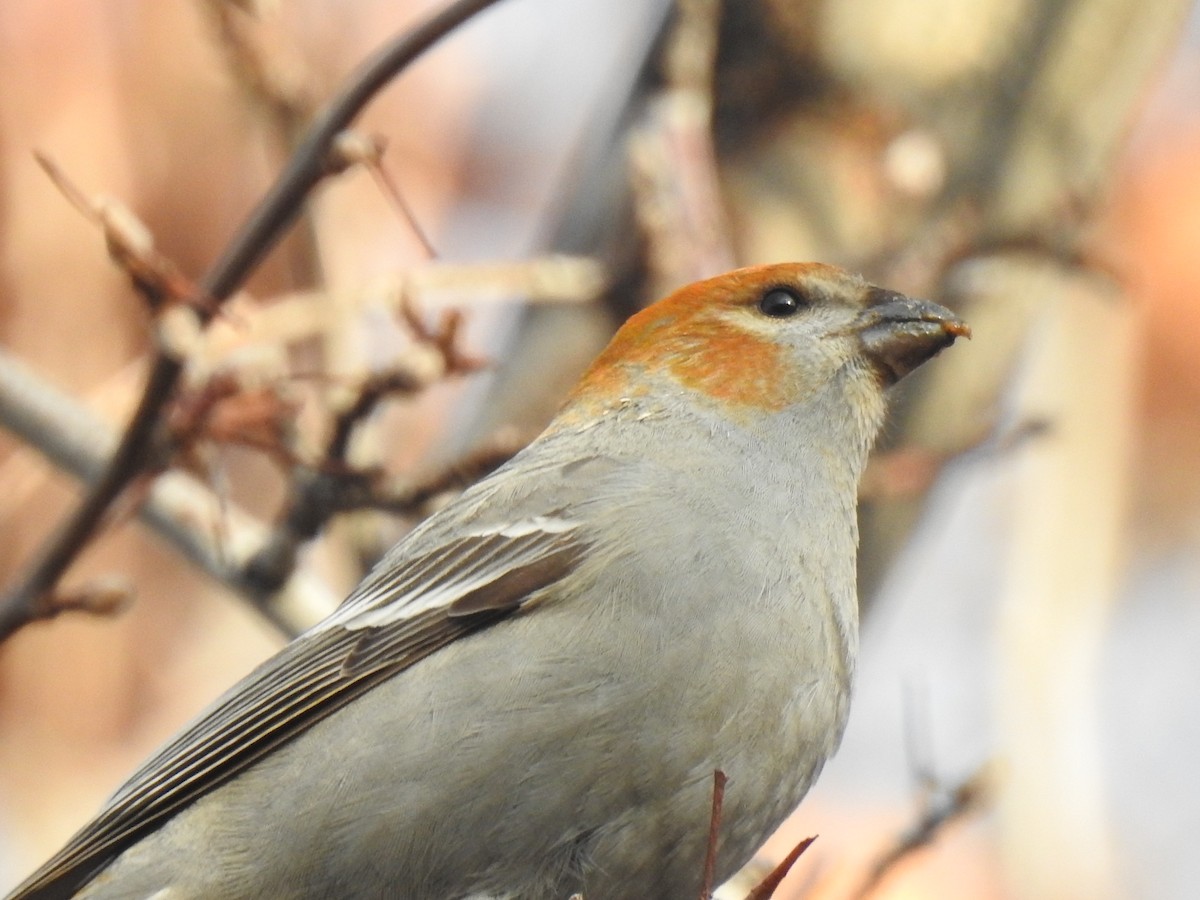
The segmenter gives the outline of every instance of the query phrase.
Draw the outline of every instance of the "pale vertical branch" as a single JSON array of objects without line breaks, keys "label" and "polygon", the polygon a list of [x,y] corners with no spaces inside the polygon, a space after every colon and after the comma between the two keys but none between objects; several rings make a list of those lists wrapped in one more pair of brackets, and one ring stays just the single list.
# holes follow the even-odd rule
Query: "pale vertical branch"
[{"label": "pale vertical branch", "polygon": [[1000,675],[997,700],[1006,777],[1000,780],[997,798],[1003,855],[1015,895],[1025,898],[1110,897],[1117,895],[1116,855],[1106,810],[1100,736],[1099,655],[1124,556],[1122,531],[1133,425],[1136,319],[1133,307],[1096,279],[1076,275],[1048,284],[1040,322],[1019,401],[1021,415],[1047,418],[1053,425],[1048,436],[1025,445],[1018,464],[1012,557],[999,615]]}]

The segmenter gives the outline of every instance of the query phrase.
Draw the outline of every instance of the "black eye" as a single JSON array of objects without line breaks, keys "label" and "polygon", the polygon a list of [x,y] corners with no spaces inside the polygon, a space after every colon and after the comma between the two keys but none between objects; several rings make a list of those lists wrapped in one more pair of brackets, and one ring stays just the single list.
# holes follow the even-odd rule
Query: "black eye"
[{"label": "black eye", "polygon": [[769,289],[761,298],[758,305],[761,312],[766,315],[773,318],[782,318],[791,316],[800,310],[803,304],[799,297],[792,290],[777,287]]}]

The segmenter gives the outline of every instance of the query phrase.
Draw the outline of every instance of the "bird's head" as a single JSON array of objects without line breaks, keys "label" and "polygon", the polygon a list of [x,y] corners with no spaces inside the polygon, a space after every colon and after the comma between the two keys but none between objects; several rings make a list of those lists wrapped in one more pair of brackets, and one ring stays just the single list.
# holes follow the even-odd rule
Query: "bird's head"
[{"label": "bird's head", "polygon": [[630,318],[585,374],[567,407],[577,414],[598,415],[620,403],[668,392],[687,402],[689,398],[737,419],[778,412],[807,402],[831,386],[882,412],[882,391],[970,331],[964,322],[944,307],[885,290],[833,266],[814,263],[785,263],[744,268],[686,286]]}]

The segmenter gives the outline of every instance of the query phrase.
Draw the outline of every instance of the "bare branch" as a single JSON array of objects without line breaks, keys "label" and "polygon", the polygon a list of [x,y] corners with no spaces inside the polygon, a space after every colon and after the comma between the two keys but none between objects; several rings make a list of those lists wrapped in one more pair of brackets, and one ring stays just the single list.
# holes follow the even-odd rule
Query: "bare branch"
[{"label": "bare branch", "polygon": [[[255,608],[287,634],[294,635],[333,609],[336,599],[323,584],[301,572],[295,572],[278,591],[267,597],[251,593],[241,581],[241,562],[257,551],[268,537],[264,528],[248,514],[220,502],[199,480],[174,471],[155,480],[144,503],[137,505],[137,516],[207,574],[251,600]],[[84,481],[98,477],[117,439],[110,426],[68,395],[42,382],[13,357],[0,350],[0,424],[43,454],[52,464]],[[219,545],[214,537],[219,516],[227,543]],[[16,627],[38,616],[28,614]]]},{"label": "bare branch", "polygon": [[473,371],[482,364],[463,352],[458,345],[461,316],[453,312],[446,314],[439,328],[428,328],[407,304],[401,311],[418,341],[410,355],[395,366],[364,379],[353,401],[337,416],[324,456],[314,470],[295,472],[287,502],[270,539],[246,565],[243,579],[254,591],[268,596],[291,575],[300,547],[317,535],[334,515],[356,508],[378,508],[395,499],[377,492],[378,473],[354,469],[347,461],[352,435],[383,400],[393,396],[412,396],[441,380]]},{"label": "bare branch", "polygon": [[917,820],[899,836],[895,843],[882,854],[872,866],[866,878],[854,896],[855,900],[865,900],[903,860],[932,843],[949,824],[982,806],[987,800],[993,778],[991,764],[984,764],[966,780],[933,802],[928,803]]},{"label": "bare branch", "polygon": [[[201,324],[206,324],[299,215],[309,192],[327,175],[329,151],[338,135],[347,127],[373,96],[393,77],[453,29],[498,0],[458,0],[385,45],[350,77],[344,89],[315,121],[283,173],[254,210],[221,257],[200,280],[194,296],[205,301],[196,307]],[[24,578],[0,599],[0,641],[9,635],[27,619],[40,597],[52,588],[95,533],[115,499],[143,472],[163,411],[183,371],[183,362],[172,354],[159,352],[152,364],[140,403],[107,467],[73,515],[52,536]]]},{"label": "bare branch", "polygon": [[405,478],[397,478],[381,482],[361,483],[362,493],[356,496],[352,484],[347,485],[338,499],[342,509],[373,509],[397,515],[422,515],[428,506],[450,492],[459,491],[488,475],[512,457],[527,442],[512,434],[505,434],[496,437],[487,445],[437,472],[415,481]]},{"label": "bare branch", "polygon": [[[273,298],[271,304],[260,304],[243,295],[232,299],[189,356],[189,366],[213,371],[227,364],[236,353],[239,371],[246,371],[246,347],[275,347],[319,335],[328,325],[335,311],[378,309],[398,311],[414,300],[469,302],[470,307],[520,298],[523,303],[585,303],[601,295],[609,280],[604,266],[591,257],[553,255],[526,260],[472,263],[425,263],[374,278],[333,298],[329,291],[301,291]],[[264,354],[275,375],[283,364],[277,352]],[[161,322],[159,332],[167,330]]]}]

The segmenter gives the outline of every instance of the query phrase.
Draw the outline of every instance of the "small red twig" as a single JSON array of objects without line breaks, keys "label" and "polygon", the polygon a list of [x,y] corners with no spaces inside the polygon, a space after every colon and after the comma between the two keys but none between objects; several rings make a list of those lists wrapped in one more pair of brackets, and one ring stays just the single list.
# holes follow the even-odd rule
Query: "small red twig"
[{"label": "small red twig", "polygon": [[200,386],[178,392],[167,408],[165,423],[170,443],[162,463],[164,470],[176,456],[189,469],[201,474],[206,467],[200,463],[198,448],[205,443],[238,445],[257,450],[271,457],[282,468],[293,466],[299,461],[290,444],[290,427],[298,412],[297,404],[284,397],[277,385],[246,387],[233,372],[217,372]]},{"label": "small red twig", "polygon": [[335,418],[332,433],[322,458],[310,472],[297,473],[270,540],[245,566],[241,583],[257,595],[265,596],[277,589],[292,572],[300,547],[318,533],[333,515],[356,508],[384,508],[400,502],[420,503],[428,495],[420,490],[396,493],[381,487],[381,472],[353,466],[348,461],[351,440],[359,427],[382,402],[391,397],[416,395],[438,381],[475,371],[484,364],[458,347],[462,318],[458,312],[447,313],[437,328],[427,327],[407,302],[400,312],[417,341],[436,352],[437,365],[426,368],[400,365],[372,375],[362,382],[353,401]]},{"label": "small red twig", "polygon": [[719,832],[722,814],[724,793],[727,780],[725,773],[719,769],[714,771],[712,807],[700,896],[700,900],[711,900],[716,868]]},{"label": "small red twig", "polygon": [[457,309],[450,309],[443,312],[436,326],[428,325],[410,297],[404,296],[397,313],[403,323],[419,342],[432,346],[444,359],[447,372],[453,374],[469,374],[487,366],[487,360],[469,354],[462,349],[461,336],[465,319],[463,312]]},{"label": "small red twig", "polygon": [[747,895],[745,900],[770,900],[795,863],[808,848],[819,836],[814,835],[799,842],[788,855],[759,882]]}]

